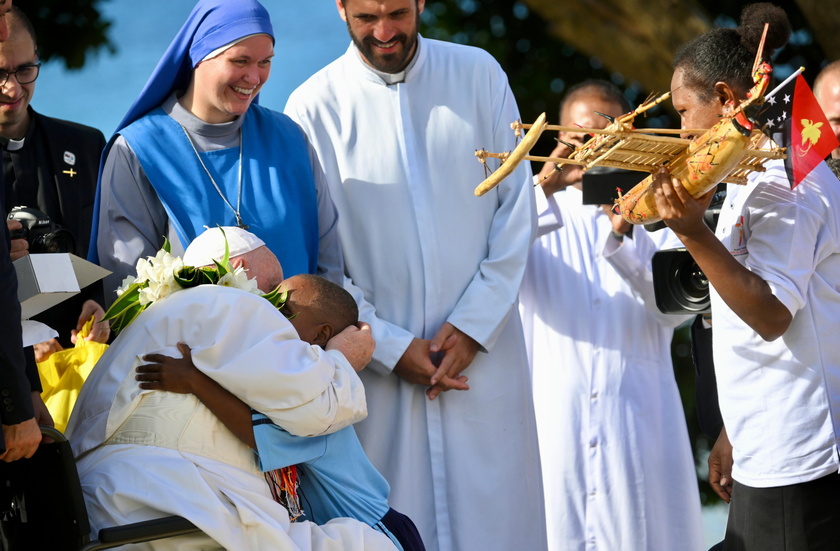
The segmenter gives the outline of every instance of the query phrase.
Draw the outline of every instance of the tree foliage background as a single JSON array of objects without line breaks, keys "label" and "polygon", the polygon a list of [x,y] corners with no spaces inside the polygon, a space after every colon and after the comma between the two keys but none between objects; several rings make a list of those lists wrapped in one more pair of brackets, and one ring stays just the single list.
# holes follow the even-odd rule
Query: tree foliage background
[{"label": "tree foliage background", "polygon": [[103,19],[100,6],[104,0],[31,0],[20,5],[32,22],[38,34],[39,57],[42,61],[53,60],[61,60],[69,70],[82,68],[89,55],[104,50],[113,53],[117,50],[107,34],[112,22]]},{"label": "tree foliage background", "polygon": [[[546,111],[549,122],[557,123],[559,103],[568,87],[589,77],[610,80],[623,89],[631,105],[637,105],[650,95],[667,91],[670,78],[670,57],[678,46],[714,26],[735,26],[746,1],[718,0],[713,6],[694,0],[427,0],[421,30],[423,36],[477,46],[490,52],[506,70],[524,121],[531,121]],[[40,59],[62,60],[69,69],[81,68],[92,53],[117,50],[108,33],[112,22],[103,19],[100,7],[106,0],[30,0],[23,6],[38,31]],[[777,77],[784,77],[800,66],[806,67],[805,78],[811,82],[824,62],[840,58],[840,11],[819,0],[776,0],[788,13],[794,32],[790,44],[773,59]],[[690,434],[700,474],[699,486],[705,503],[718,501],[703,479],[705,457],[712,444],[698,429],[694,397],[694,373],[686,329],[676,333],[673,345],[675,371],[682,395]],[[678,120],[667,104],[652,111],[645,121],[637,121],[637,126],[678,127]],[[547,155],[555,144],[547,132],[534,150],[534,154]]]},{"label": "tree foliage background", "polygon": [[[650,95],[668,92],[671,69],[671,57],[677,47],[714,26],[737,26],[742,8],[750,2],[735,0],[717,0],[711,10],[695,0],[426,0],[422,31],[423,36],[477,46],[490,52],[506,70],[524,122],[529,122],[545,111],[549,123],[558,123],[558,107],[565,90],[576,83],[589,78],[610,80],[623,89],[632,106],[639,105]],[[777,76],[785,77],[800,66],[806,67],[805,78],[811,82],[825,61],[840,58],[840,11],[817,6],[814,0],[784,0],[772,2],[787,11],[794,32],[790,42],[773,60]],[[667,103],[649,113],[647,120],[636,121],[639,126],[660,127],[678,127],[678,118]],[[538,155],[548,155],[555,145],[552,136],[544,135],[533,151]],[[828,28],[821,37],[826,46],[816,40],[810,26],[815,18]]]}]

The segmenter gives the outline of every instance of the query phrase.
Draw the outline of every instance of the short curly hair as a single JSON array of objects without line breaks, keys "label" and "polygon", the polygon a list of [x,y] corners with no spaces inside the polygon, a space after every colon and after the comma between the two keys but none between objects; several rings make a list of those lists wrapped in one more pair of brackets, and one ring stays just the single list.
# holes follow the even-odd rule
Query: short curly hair
[{"label": "short curly hair", "polygon": [[311,284],[314,291],[315,299],[314,303],[308,306],[316,309],[322,318],[329,321],[334,327],[335,331],[339,332],[348,327],[358,323],[359,312],[357,303],[347,290],[323,277],[311,274],[299,274],[294,276]]},{"label": "short curly hair", "polygon": [[766,22],[770,24],[765,42],[763,55],[764,59],[770,59],[774,53],[788,42],[791,34],[790,22],[784,10],[770,3],[754,3],[746,6],[742,11],[740,25],[736,28],[716,28],[684,44],[676,53],[673,64],[674,69],[681,69],[688,85],[703,100],[709,100],[714,92],[714,87],[717,82],[724,82],[743,95],[753,86],[752,69]]}]

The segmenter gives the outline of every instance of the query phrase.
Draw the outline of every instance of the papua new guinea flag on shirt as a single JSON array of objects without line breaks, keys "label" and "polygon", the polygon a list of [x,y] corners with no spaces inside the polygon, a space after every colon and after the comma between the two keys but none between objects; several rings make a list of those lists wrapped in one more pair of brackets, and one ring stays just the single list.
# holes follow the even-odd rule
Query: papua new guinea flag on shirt
[{"label": "papua new guinea flag on shirt", "polygon": [[830,127],[827,119],[803,76],[799,73],[771,96],[767,97],[764,105],[757,118],[765,133],[779,145],[786,148],[785,166],[792,189],[796,187],[806,176],[838,146],[838,142]]}]

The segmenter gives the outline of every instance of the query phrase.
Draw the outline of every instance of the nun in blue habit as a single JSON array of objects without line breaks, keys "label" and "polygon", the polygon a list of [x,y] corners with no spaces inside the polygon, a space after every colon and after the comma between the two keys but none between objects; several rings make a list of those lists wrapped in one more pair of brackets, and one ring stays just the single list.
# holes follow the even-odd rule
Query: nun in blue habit
[{"label": "nun in blue habit", "polygon": [[106,147],[101,165],[94,214],[90,259],[113,272],[106,280],[106,304],[115,300],[113,292],[127,275],[134,275],[137,259],[156,254],[168,237],[177,256],[207,227],[238,225],[259,236],[279,258],[286,277],[300,273],[319,273],[337,281],[343,272],[343,262],[335,232],[336,212],[322,179],[320,166],[299,127],[285,115],[257,105],[257,95],[270,74],[274,42],[273,29],[266,9],[256,0],[202,0],[197,3]]}]

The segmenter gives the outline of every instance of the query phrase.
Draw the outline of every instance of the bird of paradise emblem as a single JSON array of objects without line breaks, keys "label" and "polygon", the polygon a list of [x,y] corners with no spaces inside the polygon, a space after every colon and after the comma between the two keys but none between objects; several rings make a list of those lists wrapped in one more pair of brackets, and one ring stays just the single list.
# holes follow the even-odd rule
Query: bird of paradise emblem
[{"label": "bird of paradise emblem", "polygon": [[798,150],[799,157],[807,155],[811,148],[818,143],[821,137],[821,132],[820,128],[823,126],[823,122],[817,122],[807,119],[801,119],[802,128],[802,143]]}]

